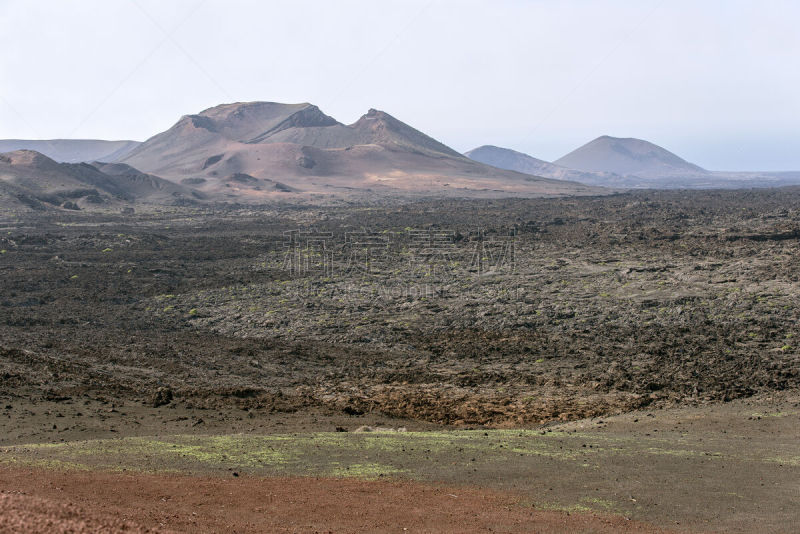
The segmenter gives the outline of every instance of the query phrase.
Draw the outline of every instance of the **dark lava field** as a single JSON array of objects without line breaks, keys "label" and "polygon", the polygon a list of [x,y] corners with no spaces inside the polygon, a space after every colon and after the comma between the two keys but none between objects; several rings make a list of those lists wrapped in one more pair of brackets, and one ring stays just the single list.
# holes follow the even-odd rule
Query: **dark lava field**
[{"label": "dark lava field", "polygon": [[[339,418],[375,416],[459,427],[519,427],[623,412],[636,408],[705,404],[795,388],[800,384],[798,304],[800,261],[800,188],[749,191],[635,192],[602,197],[517,200],[438,200],[374,204],[342,204],[324,208],[276,204],[264,207],[170,208],[140,213],[3,215],[0,231],[0,403],[21,420],[36,405],[73,406],[51,433],[80,428],[87,418],[113,419],[122,406],[176,408],[187,425],[209,424],[213,412],[239,421],[265,414]],[[105,408],[79,411],[81,405]]]}]

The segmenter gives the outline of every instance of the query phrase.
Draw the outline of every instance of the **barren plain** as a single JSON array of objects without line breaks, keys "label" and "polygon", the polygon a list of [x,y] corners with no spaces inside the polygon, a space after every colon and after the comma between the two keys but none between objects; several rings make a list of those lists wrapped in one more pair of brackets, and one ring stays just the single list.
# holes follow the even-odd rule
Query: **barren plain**
[{"label": "barren plain", "polygon": [[[111,503],[108,495],[80,493],[87,476],[110,486],[139,480],[144,487],[168,487],[174,477],[192,476],[214,496],[268,486],[288,476],[296,490],[304,484],[341,487],[343,500],[395,491],[398,502],[415,502],[427,490],[431,499],[488,498],[486,516],[469,524],[474,531],[559,531],[599,532],[677,530],[791,532],[800,521],[798,421],[800,358],[797,351],[800,189],[668,192],[641,191],[600,197],[510,200],[428,200],[387,203],[340,203],[325,207],[285,205],[153,208],[139,213],[5,213],[0,223],[0,485],[4,518],[36,508],[53,517],[75,508],[99,510],[110,531],[123,519],[144,531],[219,531],[218,518],[177,488],[175,513],[159,513],[150,499],[171,498],[141,489],[140,501]],[[279,530],[265,517],[296,517],[287,531],[396,531],[396,517],[376,503],[361,525],[313,506],[290,511],[294,495],[261,507],[242,496],[247,515],[231,515],[230,531]],[[464,530],[468,515],[441,516],[439,504],[409,518],[409,530]],[[57,496],[51,484],[72,489]]]}]

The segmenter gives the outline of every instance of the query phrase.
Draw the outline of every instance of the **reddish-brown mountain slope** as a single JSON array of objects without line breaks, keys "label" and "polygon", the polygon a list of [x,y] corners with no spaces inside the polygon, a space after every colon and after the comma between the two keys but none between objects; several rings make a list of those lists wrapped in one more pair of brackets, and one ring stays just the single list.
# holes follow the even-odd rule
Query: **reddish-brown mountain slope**
[{"label": "reddish-brown mountain slope", "polygon": [[[311,104],[283,104],[267,102],[252,102],[220,105],[197,114],[184,116],[170,129],[147,140],[122,160],[136,168],[214,194],[245,200],[289,192],[318,193],[359,193],[446,194],[456,196],[532,196],[594,193],[600,191],[577,183],[546,179],[491,167],[465,157],[443,144],[382,111],[372,110],[351,125],[341,124]],[[245,181],[232,179],[239,174],[253,178]]]}]

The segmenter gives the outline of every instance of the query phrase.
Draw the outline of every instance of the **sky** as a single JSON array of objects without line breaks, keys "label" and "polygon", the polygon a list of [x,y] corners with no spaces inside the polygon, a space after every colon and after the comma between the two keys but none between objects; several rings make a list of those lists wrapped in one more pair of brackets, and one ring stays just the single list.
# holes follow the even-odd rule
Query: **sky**
[{"label": "sky", "polygon": [[311,102],[343,123],[353,123],[370,108],[381,109],[461,152],[486,144],[508,147],[550,161],[601,135],[643,138],[660,145],[697,164],[712,170],[800,170],[800,1],[786,0],[271,0],[0,0],[0,138],[86,138],[143,140],[171,126],[181,115],[195,113],[220,103],[242,101]]}]

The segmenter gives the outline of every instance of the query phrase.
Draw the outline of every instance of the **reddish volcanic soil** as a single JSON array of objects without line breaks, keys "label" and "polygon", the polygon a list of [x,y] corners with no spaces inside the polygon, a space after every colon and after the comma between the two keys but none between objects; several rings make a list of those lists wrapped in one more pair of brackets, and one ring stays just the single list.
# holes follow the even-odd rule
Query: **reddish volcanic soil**
[{"label": "reddish volcanic soil", "polygon": [[153,475],[142,475],[2,469],[0,473],[0,533],[169,532],[455,532],[646,533],[665,531],[620,517],[537,510],[521,504],[513,494],[474,489],[454,488],[406,482],[369,482],[353,480],[302,478],[287,479],[242,477],[230,479]]}]

